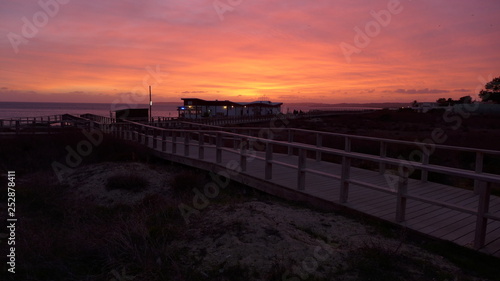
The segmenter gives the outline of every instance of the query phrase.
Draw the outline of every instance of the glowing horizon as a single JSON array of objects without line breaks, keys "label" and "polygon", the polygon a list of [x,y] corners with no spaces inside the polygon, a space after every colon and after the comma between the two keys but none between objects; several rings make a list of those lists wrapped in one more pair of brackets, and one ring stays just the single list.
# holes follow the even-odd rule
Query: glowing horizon
[{"label": "glowing horizon", "polygon": [[358,1],[342,0],[337,1],[319,0],[312,3],[297,0],[283,1],[228,1],[224,0],[162,1],[110,1],[95,3],[79,0],[42,0],[28,2],[6,1],[0,2],[0,101],[94,102],[107,103],[127,99],[132,92],[138,101],[147,90],[146,85],[153,85],[154,102],[177,101],[185,97],[242,101],[256,100],[263,97],[280,102],[307,102],[348,103],[434,101],[439,98],[457,98],[468,95],[477,100],[478,89],[491,77],[499,76],[500,55],[497,50],[500,43],[499,20],[500,1],[456,1],[362,0]]}]

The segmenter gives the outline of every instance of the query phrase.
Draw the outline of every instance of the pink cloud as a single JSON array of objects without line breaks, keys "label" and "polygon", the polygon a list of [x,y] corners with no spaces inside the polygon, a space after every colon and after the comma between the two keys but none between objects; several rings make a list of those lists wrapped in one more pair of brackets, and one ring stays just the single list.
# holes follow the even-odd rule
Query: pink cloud
[{"label": "pink cloud", "polygon": [[[339,46],[343,42],[353,44],[356,26],[363,29],[373,18],[370,12],[386,9],[388,0],[352,2],[347,0],[333,1],[245,1],[224,14],[224,21],[220,20],[211,0],[174,1],[106,1],[97,2],[74,0],[60,6],[59,12],[26,44],[19,45],[19,53],[15,54],[7,37],[10,32],[21,33],[22,17],[31,18],[40,8],[36,2],[2,1],[0,7],[0,87],[26,92],[40,93],[40,99],[47,98],[47,94],[67,95],[64,99],[79,101],[93,101],[98,93],[114,94],[118,92],[127,92],[141,86],[147,67],[161,66],[162,70],[169,73],[167,80],[154,88],[167,99],[176,100],[183,91],[194,91],[203,98],[208,98],[218,91],[220,96],[252,98],[260,96],[263,91],[270,97],[294,100],[307,96],[318,101],[328,100],[342,102],[344,92],[357,94],[356,100],[374,102],[383,99],[402,99],[439,94],[432,89],[447,91],[455,98],[463,92],[452,89],[475,89],[480,75],[498,76],[499,55],[496,49],[500,42],[497,30],[500,24],[497,14],[500,4],[494,1],[475,2],[463,0],[448,2],[401,0],[402,12],[391,17],[390,23],[381,30],[360,53],[353,54],[351,63],[347,62]],[[77,95],[69,95],[75,91],[83,91]],[[402,92],[397,89],[416,89]]]}]

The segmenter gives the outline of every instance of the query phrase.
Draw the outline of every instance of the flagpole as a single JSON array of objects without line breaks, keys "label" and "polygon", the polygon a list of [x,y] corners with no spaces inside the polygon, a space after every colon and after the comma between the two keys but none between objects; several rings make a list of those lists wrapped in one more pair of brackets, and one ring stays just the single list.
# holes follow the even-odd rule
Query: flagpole
[{"label": "flagpole", "polygon": [[152,101],[151,86],[149,86],[149,101],[150,99],[149,104],[149,120],[151,123],[152,119]]}]

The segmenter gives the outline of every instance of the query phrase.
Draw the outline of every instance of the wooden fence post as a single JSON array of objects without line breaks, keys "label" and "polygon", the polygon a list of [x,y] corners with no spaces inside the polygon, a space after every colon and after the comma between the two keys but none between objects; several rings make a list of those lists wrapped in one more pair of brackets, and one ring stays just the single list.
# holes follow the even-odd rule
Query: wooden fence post
[{"label": "wooden fence post", "polygon": [[222,134],[219,132],[217,132],[216,135],[216,163],[221,163],[222,161],[222,145],[223,147],[222,141],[223,143]]},{"label": "wooden fence post", "polygon": [[[387,154],[387,143],[382,141],[380,143],[380,157],[382,158],[386,158]],[[379,174],[384,174],[386,170],[386,164],[382,162],[379,162]]]},{"label": "wooden fence post", "polygon": [[172,134],[172,154],[176,154],[177,152],[177,131],[173,131]]},{"label": "wooden fence post", "polygon": [[153,141],[152,134],[150,133],[151,129],[147,128],[146,127],[146,132],[145,130],[147,138],[146,139],[147,143],[146,141],[146,147],[150,147],[148,146],[152,145]]},{"label": "wooden fence post", "polygon": [[298,154],[298,171],[297,186],[298,190],[305,190],[305,180],[306,172],[305,174],[306,162],[306,153],[307,151],[303,149],[299,149]]},{"label": "wooden fence post", "polygon": [[[339,199],[340,203],[346,203],[348,199],[349,185],[350,174],[351,162],[351,158],[347,156],[343,156],[342,159],[342,167],[340,185],[340,197]],[[351,152],[351,141],[349,137],[345,137],[345,152]]]},{"label": "wooden fence post", "polygon": [[[291,143],[294,141],[293,129],[292,131],[292,129],[288,129],[288,142]],[[293,148],[292,146],[288,146],[288,154],[289,156],[293,155]]]},{"label": "wooden fence post", "polygon": [[408,179],[408,172],[406,171],[405,170],[404,175],[400,175],[400,176],[398,180],[397,201],[396,212],[396,221],[400,223],[401,222],[405,221],[406,205],[407,200],[406,195],[407,195]]},{"label": "wooden fence post", "polygon": [[247,138],[243,138],[241,143],[240,144],[240,165],[241,169],[243,172],[246,171],[247,167],[247,154],[246,156],[248,144],[248,140]]},{"label": "wooden fence post", "polygon": [[[481,152],[476,152],[476,159],[475,168],[475,172],[479,174],[482,173],[483,169],[484,159],[484,154]],[[475,180],[474,183],[474,194],[477,195],[480,193],[481,187],[484,183],[478,180]]]},{"label": "wooden fence post", "polygon": [[199,131],[198,140],[199,147],[198,152],[198,158],[200,159],[204,159],[204,133],[200,132]]},{"label": "wooden fence post", "polygon": [[[316,147],[321,148],[322,146],[322,139],[323,141],[322,135],[321,133],[317,133],[316,136]],[[316,161],[321,161],[322,155],[321,151],[316,151]]]},{"label": "wooden fence post", "polygon": [[190,139],[190,133],[189,131],[185,131],[184,134],[184,156],[189,156],[190,149],[189,145]]},{"label": "wooden fence post", "polygon": [[157,131],[156,129],[152,129],[153,146],[153,149],[156,149],[157,148],[157,144],[156,131]]},{"label": "wooden fence post", "polygon": [[[422,164],[425,166],[429,164],[430,156],[428,149],[424,149],[423,154]],[[421,181],[423,182],[427,182],[428,180],[428,171],[426,170],[422,170],[421,173]]]},{"label": "wooden fence post", "polygon": [[167,136],[165,135],[168,133],[164,130],[162,130],[162,152],[166,152],[167,148],[167,144],[166,140]]},{"label": "wooden fence post", "polygon": [[491,187],[489,183],[479,184],[479,198],[477,215],[476,224],[475,236],[474,241],[474,248],[479,249],[483,247],[485,243],[486,232],[487,228],[487,219],[484,215],[489,212],[490,196],[491,191]]},{"label": "wooden fence post", "polygon": [[[238,149],[238,145],[237,140],[235,136],[232,136],[233,140],[233,149],[236,149],[234,150]],[[236,134],[236,130],[234,129],[232,129],[231,132],[235,134]]]},{"label": "wooden fence post", "polygon": [[272,170],[273,152],[273,146],[271,143],[267,142],[266,143],[266,147],[265,172],[265,179],[267,180],[272,179]]}]

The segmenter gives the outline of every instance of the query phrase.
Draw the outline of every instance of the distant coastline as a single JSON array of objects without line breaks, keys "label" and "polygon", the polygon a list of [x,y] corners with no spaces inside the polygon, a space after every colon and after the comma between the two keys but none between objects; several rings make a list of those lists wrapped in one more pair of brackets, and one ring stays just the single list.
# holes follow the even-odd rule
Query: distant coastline
[{"label": "distant coastline", "polygon": [[[138,104],[134,105],[122,104],[98,103],[76,103],[54,102],[0,102],[0,119],[23,117],[29,117],[44,116],[62,114],[81,114],[90,113],[104,116],[108,116],[111,110],[123,108],[147,108],[148,104]],[[284,103],[282,107],[282,112],[285,113],[295,110],[301,110],[305,112],[313,110],[329,110],[341,108],[350,109],[357,109],[361,108],[366,109],[396,108],[409,105],[406,103],[340,103],[336,104],[310,103]],[[153,116],[177,117],[177,106],[182,105],[181,101],[177,102],[157,102],[153,104]]]}]

